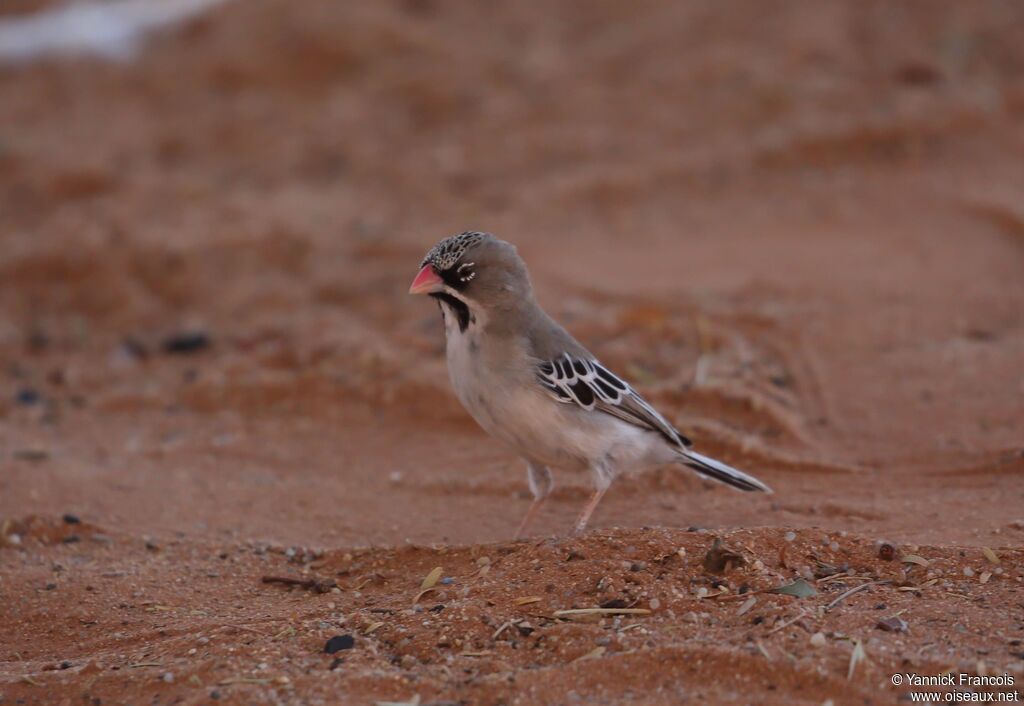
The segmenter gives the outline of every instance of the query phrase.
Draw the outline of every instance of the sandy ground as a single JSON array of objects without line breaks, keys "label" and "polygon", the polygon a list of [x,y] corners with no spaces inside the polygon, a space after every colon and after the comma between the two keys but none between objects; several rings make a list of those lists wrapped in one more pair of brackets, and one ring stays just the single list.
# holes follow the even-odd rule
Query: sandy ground
[{"label": "sandy ground", "polygon": [[[0,69],[0,704],[372,703],[379,700],[477,704],[892,703],[909,697],[890,683],[893,672],[1011,674],[1024,681],[1024,12],[1019,3],[532,2],[485,5],[424,0],[356,4],[246,0],[161,35],[132,63],[59,60]],[[588,491],[587,477],[564,473],[529,542],[508,541],[529,501],[522,464],[476,428],[449,392],[437,308],[404,293],[422,255],[439,238],[469,228],[490,230],[520,246],[544,306],[696,440],[700,449],[759,475],[777,490],[773,497],[741,495],[670,469],[618,482],[581,539],[565,536]],[[704,565],[716,536],[738,554],[734,567]],[[804,599],[766,592],[803,576],[818,592]],[[312,579],[326,592],[261,583],[264,575]],[[352,648],[325,655],[327,639],[348,634]],[[437,586],[416,598],[433,567],[442,567]],[[625,615],[559,614],[599,606]]]}]

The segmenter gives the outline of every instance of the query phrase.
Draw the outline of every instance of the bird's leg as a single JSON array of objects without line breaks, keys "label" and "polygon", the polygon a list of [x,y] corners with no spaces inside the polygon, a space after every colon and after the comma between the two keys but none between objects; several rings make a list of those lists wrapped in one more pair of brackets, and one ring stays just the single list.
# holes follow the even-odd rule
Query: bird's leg
[{"label": "bird's leg", "polygon": [[596,490],[584,507],[575,525],[574,534],[579,535],[584,532],[591,516],[594,511],[606,492],[608,488],[601,488]]},{"label": "bird's leg", "polygon": [[514,539],[518,540],[523,537],[528,527],[532,522],[533,518],[545,499],[544,496],[540,498],[535,498],[532,502],[515,535]]},{"label": "bird's leg", "polygon": [[553,486],[553,477],[550,469],[546,466],[529,461],[528,466],[528,480],[530,489],[535,497],[520,525],[515,535],[515,539],[520,539],[525,533],[543,502],[550,493]]}]

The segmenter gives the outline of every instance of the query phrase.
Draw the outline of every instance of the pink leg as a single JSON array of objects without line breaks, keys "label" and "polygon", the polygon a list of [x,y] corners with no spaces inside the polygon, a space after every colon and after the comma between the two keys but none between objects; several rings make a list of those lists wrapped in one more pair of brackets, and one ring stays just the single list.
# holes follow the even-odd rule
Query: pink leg
[{"label": "pink leg", "polygon": [[574,534],[579,535],[583,533],[587,525],[592,514],[608,489],[608,488],[596,490],[584,507],[575,525]]},{"label": "pink leg", "polygon": [[541,505],[542,505],[546,497],[540,497],[533,500],[515,535],[514,539],[517,540],[523,537],[528,527],[531,523]]}]

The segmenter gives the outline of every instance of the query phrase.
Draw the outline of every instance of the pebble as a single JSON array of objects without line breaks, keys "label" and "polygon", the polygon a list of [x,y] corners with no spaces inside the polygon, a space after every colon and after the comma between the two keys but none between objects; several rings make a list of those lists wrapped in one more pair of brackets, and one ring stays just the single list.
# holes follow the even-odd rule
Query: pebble
[{"label": "pebble", "polygon": [[970,567],[964,567],[963,572],[964,576],[969,577],[973,577],[975,574],[974,570]]},{"label": "pebble", "polygon": [[80,518],[76,515],[69,513],[63,515],[63,522],[67,524],[80,524],[81,522]]},{"label": "pebble", "polygon": [[652,610],[658,610],[661,606],[661,601],[657,598],[652,598],[649,602],[649,608]]},{"label": "pebble", "polygon": [[826,637],[823,632],[816,632],[810,639],[810,644],[815,647],[824,647],[827,643]]},{"label": "pebble", "polygon": [[788,531],[784,536],[784,540],[787,542],[791,542],[795,541],[796,537],[796,533],[792,531]]},{"label": "pebble", "polygon": [[173,335],[165,339],[162,344],[164,352],[172,354],[188,354],[198,352],[210,347],[212,342],[207,334],[199,331],[184,332]]},{"label": "pebble", "polygon": [[324,649],[327,654],[333,654],[339,651],[351,649],[355,646],[353,635],[348,634],[331,637],[327,642]]},{"label": "pebble", "polygon": [[23,388],[16,393],[16,402],[21,405],[34,405],[41,401],[41,395],[35,390],[31,388]]},{"label": "pebble", "polygon": [[169,683],[174,682],[174,677],[173,673],[169,672],[165,672],[161,677],[164,682]]}]

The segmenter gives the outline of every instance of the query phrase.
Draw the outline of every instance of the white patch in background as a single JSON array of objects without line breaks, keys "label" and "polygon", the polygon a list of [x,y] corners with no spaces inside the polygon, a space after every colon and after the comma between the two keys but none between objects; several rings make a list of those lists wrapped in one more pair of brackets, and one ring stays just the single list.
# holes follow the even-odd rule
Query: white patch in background
[{"label": "white patch in background", "polygon": [[0,20],[0,62],[17,63],[55,56],[97,56],[108,59],[124,60],[132,58],[141,46],[146,35],[153,31],[182,22],[206,11],[225,0],[85,0],[47,9],[31,15]]}]

